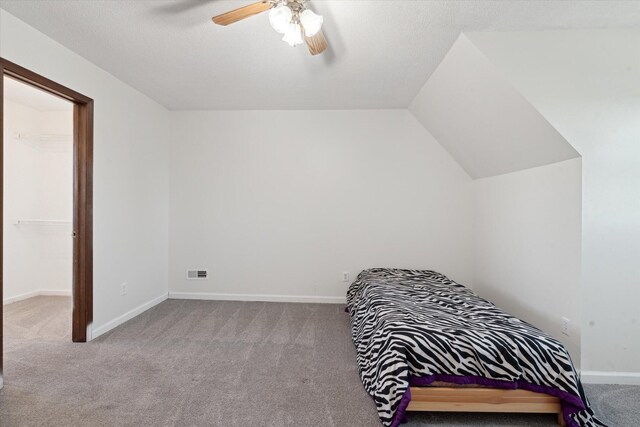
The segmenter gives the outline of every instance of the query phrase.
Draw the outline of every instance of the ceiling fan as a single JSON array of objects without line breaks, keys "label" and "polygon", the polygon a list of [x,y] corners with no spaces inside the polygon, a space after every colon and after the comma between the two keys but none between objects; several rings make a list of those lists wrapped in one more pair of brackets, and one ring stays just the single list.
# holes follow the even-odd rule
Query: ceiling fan
[{"label": "ceiling fan", "polygon": [[294,47],[301,44],[306,43],[311,54],[316,55],[325,51],[328,45],[321,28],[324,19],[306,7],[307,0],[263,0],[256,3],[230,11],[212,18],[214,23],[225,26],[263,12],[269,10],[269,21],[274,30],[284,35],[282,40]]}]

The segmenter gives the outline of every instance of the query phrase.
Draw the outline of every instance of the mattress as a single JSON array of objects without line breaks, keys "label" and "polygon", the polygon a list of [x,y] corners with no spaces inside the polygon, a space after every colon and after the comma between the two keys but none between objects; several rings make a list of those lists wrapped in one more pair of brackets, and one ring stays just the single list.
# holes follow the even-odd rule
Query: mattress
[{"label": "mattress", "polygon": [[377,268],[363,271],[349,288],[347,294],[347,311],[350,315],[360,377],[365,388],[375,402],[381,423],[385,426],[396,427],[403,419],[410,400],[410,386],[427,386],[437,381],[456,384],[471,384],[489,387],[530,390],[556,396],[561,400],[564,418],[568,426],[579,427],[603,426],[591,410],[568,352],[559,341],[531,325],[505,312],[461,285],[434,271]]}]

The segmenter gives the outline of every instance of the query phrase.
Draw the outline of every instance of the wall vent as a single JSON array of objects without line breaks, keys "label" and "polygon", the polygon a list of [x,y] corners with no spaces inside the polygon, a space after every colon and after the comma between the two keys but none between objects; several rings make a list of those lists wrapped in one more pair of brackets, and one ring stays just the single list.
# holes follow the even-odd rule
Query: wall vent
[{"label": "wall vent", "polygon": [[187,279],[190,280],[203,280],[208,279],[208,270],[187,270]]}]

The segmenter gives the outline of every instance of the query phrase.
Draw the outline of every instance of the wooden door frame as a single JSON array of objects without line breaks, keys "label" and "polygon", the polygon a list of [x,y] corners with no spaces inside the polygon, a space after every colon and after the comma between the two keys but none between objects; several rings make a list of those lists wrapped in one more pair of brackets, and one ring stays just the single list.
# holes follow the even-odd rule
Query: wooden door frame
[{"label": "wooden door frame", "polygon": [[[88,336],[93,316],[93,125],[93,103],[92,99],[36,73],[0,57],[0,99],[4,101],[4,76],[10,77],[64,99],[73,103],[73,243],[73,293],[72,338],[73,342],[86,342],[90,337]],[[0,102],[0,223],[3,223],[3,206],[4,102]],[[0,302],[3,300],[3,227],[0,227]],[[0,386],[1,388],[3,367],[2,326],[3,304],[0,303]]]}]

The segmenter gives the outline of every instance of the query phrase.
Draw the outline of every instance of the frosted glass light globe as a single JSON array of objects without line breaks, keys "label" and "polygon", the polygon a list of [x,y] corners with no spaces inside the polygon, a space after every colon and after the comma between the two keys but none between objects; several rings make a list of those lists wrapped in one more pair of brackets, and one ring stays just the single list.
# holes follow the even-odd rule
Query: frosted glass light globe
[{"label": "frosted glass light globe", "polygon": [[305,9],[300,15],[300,21],[305,31],[306,36],[311,37],[315,35],[321,28],[323,23],[323,16],[319,15],[308,9]]},{"label": "frosted glass light globe", "polygon": [[302,34],[301,28],[299,24],[290,23],[286,31],[282,40],[286,42],[291,46],[294,47],[303,43]]},{"label": "frosted glass light globe", "polygon": [[273,29],[279,33],[284,34],[287,30],[290,23],[293,15],[292,11],[288,6],[280,5],[270,10],[269,15],[269,20],[271,25]]}]

